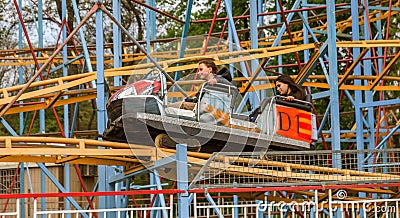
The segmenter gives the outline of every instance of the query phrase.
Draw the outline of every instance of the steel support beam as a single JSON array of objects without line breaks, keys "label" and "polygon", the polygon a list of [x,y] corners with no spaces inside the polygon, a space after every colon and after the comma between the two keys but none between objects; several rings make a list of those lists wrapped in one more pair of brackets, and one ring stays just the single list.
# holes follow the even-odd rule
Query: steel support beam
[{"label": "steel support beam", "polygon": [[[330,112],[332,117],[331,121],[332,135],[331,133],[332,141],[331,145],[333,150],[340,150],[340,125],[339,106],[339,102],[338,95],[339,97],[338,86],[338,72],[337,57],[336,34],[336,26],[332,24],[336,24],[335,5],[335,0],[329,0],[326,2],[327,8],[327,19],[328,25],[328,37],[327,41],[328,43],[329,65],[330,94]],[[332,164],[334,168],[341,168],[341,157],[339,153],[335,153],[332,158]]]},{"label": "steel support beam", "polygon": [[[96,61],[97,77],[96,81],[97,95],[97,126],[99,134],[101,134],[104,132],[106,125],[106,96],[104,70],[104,46],[103,23],[103,11],[98,9],[96,12]],[[112,191],[112,187],[108,183],[107,181],[111,174],[109,167],[101,165],[98,169],[99,191]],[[113,208],[115,205],[115,198],[108,196],[100,196],[99,199],[99,208],[104,209],[109,208]]]},{"label": "steel support beam", "polygon": [[[64,42],[67,38],[67,27],[66,29],[67,22],[66,17],[67,17],[66,13],[67,11],[66,0],[62,0],[62,20],[65,21],[62,26],[62,39]],[[69,115],[68,104],[63,105],[64,126],[64,134],[67,139],[69,136]],[[63,47],[62,53],[63,61],[62,69],[63,75],[64,77],[68,76],[68,70],[67,66],[68,60],[68,52],[67,45],[66,45],[64,46]],[[70,192],[70,166],[69,164],[65,164],[64,169],[64,184],[65,190],[66,192]],[[67,210],[71,210],[69,201],[65,201],[65,209]],[[64,95],[62,99],[68,99],[68,96]],[[70,217],[69,213],[66,217]]]},{"label": "steel support beam", "polygon": [[[122,67],[122,36],[121,29],[116,25],[118,24],[113,23],[113,40],[114,60],[114,68],[117,68]],[[113,14],[115,18],[118,22],[121,22],[121,1],[119,0],[113,0],[113,6],[112,4],[113,10]],[[114,86],[121,86],[122,84],[122,76],[115,76],[114,79]]]},{"label": "steel support beam", "polygon": [[[251,49],[257,49],[258,47],[258,19],[257,15],[258,13],[257,8],[258,10],[258,5],[257,1],[249,1],[250,7],[250,43]],[[263,90],[261,91],[257,91],[251,96],[252,98],[251,102],[253,103],[252,105],[253,109],[259,107],[260,103],[261,100],[265,98],[265,91]],[[257,71],[257,69],[259,65],[259,61],[257,60],[251,60],[251,74],[252,74]],[[266,76],[261,67],[260,76]],[[258,85],[262,82],[257,81],[254,85]]]},{"label": "steel support beam", "polygon": [[176,153],[177,175],[177,188],[186,192],[178,195],[178,217],[181,218],[189,217],[189,209],[190,203],[188,189],[188,172],[187,151],[187,145],[181,144],[177,144],[176,148],[177,152]]},{"label": "steel support beam", "polygon": [[[90,58],[90,55],[88,50],[86,41],[85,36],[82,29],[80,28],[78,31],[80,38],[85,59],[86,67],[87,65],[88,72],[93,72],[92,66]],[[79,24],[81,21],[78,7],[76,1],[77,0],[71,0],[74,12],[75,17],[73,18],[75,19],[77,24]],[[93,81],[92,85],[95,86],[95,84]]]},{"label": "steel support beam", "polygon": [[[182,58],[184,57],[184,53],[186,49],[186,45],[190,23],[190,18],[192,10],[193,0],[189,0],[185,3],[187,4],[186,6],[185,23],[183,29],[180,43],[180,47],[179,51],[178,58]],[[176,81],[180,79],[180,71],[179,71],[175,73],[175,77],[174,80]]]}]

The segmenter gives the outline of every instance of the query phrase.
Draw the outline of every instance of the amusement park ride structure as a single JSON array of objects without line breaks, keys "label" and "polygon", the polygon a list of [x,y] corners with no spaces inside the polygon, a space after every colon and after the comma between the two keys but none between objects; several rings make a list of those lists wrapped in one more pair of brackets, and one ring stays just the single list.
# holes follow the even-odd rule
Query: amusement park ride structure
[{"label": "amusement park ride structure", "polygon": [[[0,66],[13,66],[19,69],[21,79],[23,66],[32,65],[36,67],[35,75],[25,84],[0,89],[0,120],[11,136],[0,137],[1,162],[34,162],[57,187],[62,194],[50,193],[30,194],[23,191],[18,195],[0,195],[0,199],[19,198],[19,204],[24,205],[24,198],[36,198],[55,197],[65,198],[65,210],[74,209],[84,217],[103,211],[84,212],[73,196],[98,196],[98,209],[126,208],[129,196],[144,194],[152,195],[151,209],[165,216],[198,217],[197,210],[189,211],[189,204],[196,209],[199,199],[209,203],[215,215],[224,216],[215,201],[217,195],[232,196],[234,206],[239,207],[238,195],[243,199],[260,200],[270,199],[302,202],[311,199],[330,216],[336,214],[344,216],[355,208],[351,208],[344,212],[332,211],[333,205],[344,205],[340,200],[357,201],[377,200],[368,212],[380,215],[377,211],[378,206],[389,202],[378,202],[378,198],[393,199],[389,204],[398,205],[400,180],[398,173],[400,153],[396,138],[400,131],[400,122],[398,118],[400,82],[399,72],[393,67],[400,56],[400,40],[393,39],[388,30],[394,16],[398,15],[400,2],[373,2],[352,0],[348,3],[337,4],[333,1],[327,1],[325,5],[309,4],[305,1],[295,0],[290,10],[283,9],[282,2],[277,0],[276,12],[266,12],[266,1],[249,1],[249,12],[250,29],[237,31],[234,20],[244,17],[233,17],[231,0],[224,0],[227,17],[223,19],[227,23],[229,43],[216,53],[211,53],[212,47],[206,48],[214,23],[220,19],[212,18],[209,36],[196,36],[195,40],[203,40],[199,47],[188,49],[191,37],[188,32],[189,25],[199,22],[190,20],[194,0],[188,0],[179,46],[176,50],[165,52],[156,50],[167,40],[156,40],[156,13],[166,14],[155,8],[155,0],[133,1],[146,9],[146,42],[139,42],[121,24],[120,1],[113,0],[113,13],[109,12],[101,1],[94,2],[90,12],[81,20],[76,1],[72,0],[76,21],[76,28],[67,33],[66,25],[61,26],[62,43],[53,49],[44,47],[43,38],[39,38],[39,44],[36,49],[31,45],[20,8],[23,0],[13,1],[20,20],[19,50],[0,50]],[[123,88],[122,77],[143,74],[155,67],[173,77],[172,81],[182,85],[188,81],[179,81],[181,72],[197,69],[197,60],[212,58],[217,65],[238,66],[243,76],[232,79],[240,84],[239,92],[243,94],[243,104],[249,103],[251,111],[260,106],[262,99],[274,86],[275,76],[268,75],[273,69],[281,73],[284,67],[294,68],[298,73],[293,76],[295,82],[305,87],[315,101],[326,101],[326,110],[318,120],[318,143],[324,145],[326,151],[269,151],[265,153],[216,153],[212,154],[187,151],[185,145],[178,145],[176,149],[155,148],[133,143],[123,143],[75,138],[74,128],[78,113],[71,114],[69,109],[74,103],[76,111],[80,102],[96,100],[97,112],[97,134],[101,136],[107,127],[106,105],[108,93]],[[52,110],[58,120],[54,107],[63,107],[64,123],[59,125],[62,137],[24,137],[24,113],[39,111],[40,131],[45,133],[44,110]],[[97,193],[70,193],[69,182],[71,164],[78,171],[77,164],[98,165]],[[342,129],[340,105],[345,96],[352,106],[354,117],[353,129]],[[96,44],[93,48],[87,45],[82,28],[93,16],[96,21]],[[135,176],[150,172],[150,184],[140,184],[140,189],[153,189],[149,191],[132,191],[128,181]],[[64,164],[64,183],[53,177],[44,163]],[[113,24],[113,44],[105,44],[103,32],[104,19]],[[20,129],[19,134],[7,121],[7,115],[20,113]],[[177,182],[177,189],[164,190],[161,177],[168,178]],[[169,197],[171,209],[167,208],[164,194],[178,195],[178,209],[175,213],[172,205],[175,198]],[[68,67],[74,64],[82,65],[83,73],[67,76]],[[297,63],[283,66],[282,58],[294,54]],[[63,71],[63,77],[48,79],[44,77],[46,71],[50,73],[57,71]],[[276,16],[276,25],[265,26],[263,16]],[[278,28],[274,37],[262,37],[263,29]],[[38,12],[38,36],[43,35],[43,16]],[[250,40],[240,42],[238,35],[244,31],[250,32]],[[80,46],[67,47],[67,42],[79,38]],[[290,32],[290,25],[303,25],[302,31]],[[323,16],[309,16],[315,10],[327,10]],[[181,97],[182,93],[172,89],[167,97]],[[348,14],[348,19],[336,21],[337,13]],[[353,196],[345,199],[338,194],[342,189]],[[63,18],[66,18],[66,0],[62,0]],[[350,150],[342,150],[342,143],[351,143]],[[41,211],[46,211],[46,201],[41,200]],[[105,48],[113,49],[113,55],[105,55]],[[121,42],[121,34],[127,35],[128,42]],[[93,199],[88,197],[88,206],[93,209]],[[38,0],[37,10],[42,11],[42,1]],[[25,175],[23,163],[19,169],[20,175]],[[387,54],[388,48],[396,51],[393,56]],[[237,217],[239,212],[232,208],[231,215]],[[24,41],[29,45],[29,49],[21,47]],[[126,53],[133,47],[138,53]],[[329,199],[329,205],[321,205],[325,199]],[[113,68],[105,69],[106,64],[112,64]],[[122,65],[136,60],[134,65]],[[21,207],[22,218],[26,209]],[[274,59],[278,65],[269,64]],[[44,179],[41,186],[46,191]],[[299,53],[304,54],[300,62]],[[192,85],[199,81],[189,81]],[[197,198],[201,193],[205,198]],[[344,38],[350,41],[339,41]]]}]

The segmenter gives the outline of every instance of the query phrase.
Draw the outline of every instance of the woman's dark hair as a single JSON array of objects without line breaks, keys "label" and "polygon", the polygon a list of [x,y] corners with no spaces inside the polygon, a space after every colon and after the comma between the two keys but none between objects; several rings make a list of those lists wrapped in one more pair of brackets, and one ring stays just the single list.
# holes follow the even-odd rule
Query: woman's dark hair
[{"label": "woman's dark hair", "polygon": [[[277,81],[278,83],[278,81],[288,85],[288,86],[291,90],[291,94],[297,96],[293,96],[300,100],[304,100],[305,96],[305,92],[300,86],[295,83],[293,79],[290,76],[283,74],[276,79],[275,84],[275,86]],[[298,93],[300,94],[295,94]]]},{"label": "woman's dark hair", "polygon": [[212,73],[216,74],[218,73],[218,69],[216,65],[213,60],[214,59],[206,59],[199,61],[198,65],[199,64],[203,64],[207,66],[207,67],[211,67],[212,69]]}]

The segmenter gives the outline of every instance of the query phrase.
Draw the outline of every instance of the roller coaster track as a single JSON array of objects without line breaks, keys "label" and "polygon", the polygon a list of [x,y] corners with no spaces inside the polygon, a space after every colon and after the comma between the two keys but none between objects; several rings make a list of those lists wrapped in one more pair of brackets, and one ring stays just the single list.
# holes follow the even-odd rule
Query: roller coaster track
[{"label": "roller coaster track", "polygon": [[[145,165],[152,165],[153,162],[167,156],[175,154],[176,150],[166,149],[160,149],[149,146],[92,140],[64,138],[46,137],[0,137],[0,162],[38,162],[60,164],[82,164],[99,165],[124,166],[126,173],[134,172]],[[219,156],[211,161],[206,162],[212,155],[194,152],[188,152],[188,162],[202,166],[206,164],[212,168],[220,168],[230,174],[246,174],[253,177],[270,176],[285,179],[298,179],[306,181],[310,179],[314,181],[330,181],[338,179],[341,181],[390,180],[400,180],[400,176],[390,174],[366,172],[362,172],[354,170],[337,169],[325,167],[311,166],[264,160],[256,160],[258,168],[254,166],[254,159],[250,158]],[[234,162],[249,165],[245,167],[240,167],[230,164]],[[274,170],[260,168],[260,166],[269,167],[273,167]],[[297,171],[312,171],[312,173],[300,173]],[[142,160],[147,157],[146,161]]]}]

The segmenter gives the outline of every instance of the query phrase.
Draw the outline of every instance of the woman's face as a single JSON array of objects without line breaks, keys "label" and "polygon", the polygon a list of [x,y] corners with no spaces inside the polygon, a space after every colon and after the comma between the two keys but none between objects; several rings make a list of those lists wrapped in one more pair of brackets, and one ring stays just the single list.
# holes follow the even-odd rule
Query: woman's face
[{"label": "woman's face", "polygon": [[276,85],[277,92],[281,95],[286,95],[288,94],[288,90],[289,90],[288,84],[283,83],[279,81],[276,81],[275,85]]},{"label": "woman's face", "polygon": [[212,72],[212,68],[211,67],[207,67],[204,63],[200,63],[198,67],[198,72],[200,76],[200,79],[208,80],[207,79]]}]

